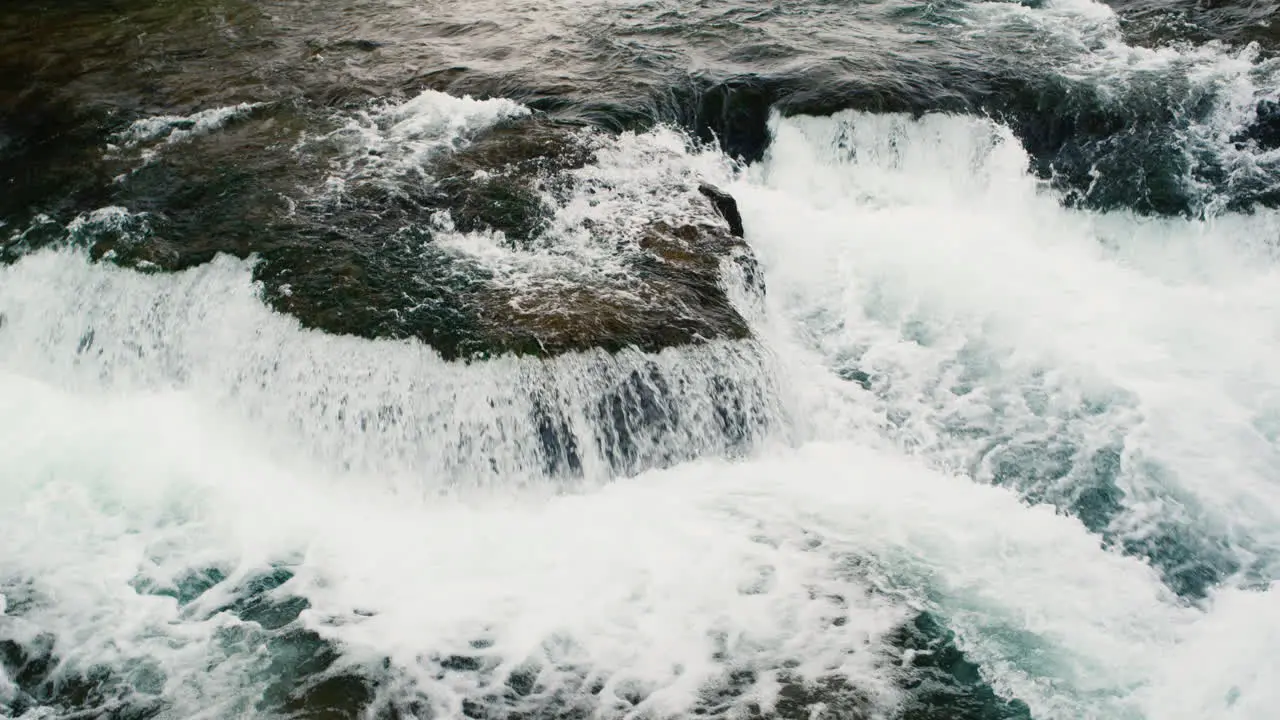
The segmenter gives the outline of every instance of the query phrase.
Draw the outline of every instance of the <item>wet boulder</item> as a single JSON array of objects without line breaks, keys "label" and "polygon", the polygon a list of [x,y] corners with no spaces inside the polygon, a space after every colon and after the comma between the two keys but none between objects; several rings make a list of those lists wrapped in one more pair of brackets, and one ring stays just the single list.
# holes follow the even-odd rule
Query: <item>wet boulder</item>
[{"label": "wet boulder", "polygon": [[[686,184],[661,190],[687,200],[677,217],[648,220],[637,228],[609,217],[572,220],[561,217],[573,203],[593,203],[610,194],[627,192],[611,185],[592,188],[585,201],[578,171],[590,168],[610,136],[537,114],[504,120],[468,138],[462,146],[431,158],[420,175],[355,188],[336,212],[324,212],[310,228],[311,239],[286,253],[268,254],[262,275],[272,303],[318,329],[364,336],[418,338],[448,358],[486,357],[506,353],[546,356],[573,351],[638,349],[649,351],[718,339],[744,339],[751,331],[726,292],[724,270],[739,274],[748,287],[759,289],[759,272],[742,236],[741,218],[733,197],[709,185]],[[610,248],[615,260],[605,270],[577,260],[567,234],[595,247]],[[564,271],[523,270],[510,277],[505,266],[536,268],[544,262],[565,266]],[[330,252],[318,256],[309,247],[326,247]],[[458,246],[490,248],[475,254]]]},{"label": "wet boulder", "polygon": [[728,224],[730,233],[736,238],[743,238],[745,233],[742,218],[735,199],[729,194],[710,184],[702,183],[699,187],[699,192],[710,200],[717,212]]},{"label": "wet boulder", "polygon": [[[0,258],[10,262],[38,248],[65,243],[83,248],[90,258],[149,272],[175,272],[207,262],[220,253],[255,259],[254,275],[269,306],[298,318],[304,326],[336,334],[421,340],[451,360],[513,353],[543,356],[594,349],[655,351],[678,345],[747,337],[750,330],[726,292],[726,269],[759,291],[759,272],[744,241],[740,214],[731,195],[675,172],[665,185],[636,186],[625,171],[601,185],[596,153],[616,141],[612,135],[538,113],[517,114],[441,139],[425,153],[402,157],[394,138],[366,147],[344,141],[303,142],[317,128],[343,128],[344,117],[297,105],[247,106],[214,127],[166,116],[177,128],[206,127],[137,144],[126,143],[129,125],[122,123],[102,163],[111,178],[98,207],[64,219],[43,218],[0,242]],[[569,269],[532,272],[527,282],[510,275],[504,265],[538,267],[550,259]],[[582,242],[603,253],[606,259],[578,262],[573,242]],[[645,192],[672,200],[661,214],[650,214]],[[603,201],[597,217],[579,217],[581,207]],[[362,126],[356,135],[387,130],[377,124]]]},{"label": "wet boulder", "polygon": [[548,285],[530,290],[501,289],[484,299],[479,327],[496,349],[527,354],[551,354],[600,348],[611,351],[632,347],[647,351],[720,339],[741,339],[750,336],[749,326],[730,300],[722,281],[723,260],[742,264],[744,274],[758,275],[747,246],[724,228],[709,224],[656,222],[646,227],[638,243],[639,252],[626,259],[628,275],[597,284]]},{"label": "wet boulder", "polygon": [[540,115],[501,123],[457,151],[440,157],[429,169],[433,178],[424,201],[428,206],[449,212],[455,228],[464,232],[491,230],[502,232],[509,241],[522,246],[544,231],[554,209],[547,201],[547,194],[562,188],[563,173],[586,166],[593,159],[593,149],[584,137],[584,129],[576,125],[557,122]]}]

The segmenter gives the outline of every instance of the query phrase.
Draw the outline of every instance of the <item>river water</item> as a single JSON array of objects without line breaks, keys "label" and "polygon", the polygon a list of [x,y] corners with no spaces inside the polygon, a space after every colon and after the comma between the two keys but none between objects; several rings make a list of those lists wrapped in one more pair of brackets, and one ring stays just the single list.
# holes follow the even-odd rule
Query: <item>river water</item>
[{"label": "river water", "polygon": [[[25,718],[809,718],[1264,719],[1280,708],[1280,158],[1280,75],[1269,6],[1102,5],[1088,0],[1013,2],[269,2],[128,2],[5,9],[7,81],[0,148],[8,186],[0,287],[0,714]],[[636,229],[685,214],[702,181],[736,198],[756,272],[725,272],[720,288],[750,333],[671,345],[462,356],[406,319],[465,274],[513,305],[592,287],[603,297],[644,295],[627,277]],[[531,240],[460,224],[462,210],[389,203],[489,129],[532,117],[569,121],[592,156],[540,190],[547,210]],[[387,260],[396,292],[342,302],[393,307],[376,328],[340,328],[285,311],[306,272],[340,254]],[[116,250],[162,238],[183,259],[110,262]],[[280,224],[303,215],[315,226],[352,228],[336,239]],[[272,233],[294,233],[280,256]]]}]

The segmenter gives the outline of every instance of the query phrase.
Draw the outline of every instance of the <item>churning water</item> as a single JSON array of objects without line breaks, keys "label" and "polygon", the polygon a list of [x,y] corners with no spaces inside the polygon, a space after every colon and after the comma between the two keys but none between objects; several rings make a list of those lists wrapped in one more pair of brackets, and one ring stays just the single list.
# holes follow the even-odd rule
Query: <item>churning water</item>
[{"label": "churning water", "polygon": [[[752,163],[734,161],[668,125],[603,138],[576,191],[551,199],[550,243],[514,251],[499,234],[438,227],[436,242],[518,296],[569,278],[608,285],[628,249],[596,243],[582,228],[671,216],[696,180],[711,181],[737,198],[766,294],[726,274],[727,290],[754,337],[673,348],[447,362],[420,341],[327,335],[265,305],[253,263],[226,255],[175,273],[151,273],[93,261],[72,242],[26,253],[0,270],[0,709],[18,717],[851,717],[1189,720],[1273,718],[1280,698],[1280,213],[1261,204],[1239,207],[1275,187],[1280,150],[1241,140],[1258,102],[1276,97],[1278,68],[1252,48],[1125,45],[1107,8],[1073,3],[974,5],[956,20],[977,43],[1012,24],[1040,39],[1053,70],[1120,105],[1148,100],[1146,86],[1180,99],[1161,130],[1187,214],[1145,214],[1088,198],[1139,181],[1106,173],[1150,136],[1093,157],[1094,185],[1073,190],[1035,172],[1036,160],[1009,121],[987,114],[863,112],[767,116],[768,145]],[[427,156],[461,146],[470,131],[528,111],[510,100],[470,101],[428,90],[406,102],[345,115],[330,133],[347,147],[323,193],[380,173],[413,172]],[[237,105],[134,125],[125,137],[151,161],[255,108]],[[125,207],[82,215],[73,228],[148,222]]]}]

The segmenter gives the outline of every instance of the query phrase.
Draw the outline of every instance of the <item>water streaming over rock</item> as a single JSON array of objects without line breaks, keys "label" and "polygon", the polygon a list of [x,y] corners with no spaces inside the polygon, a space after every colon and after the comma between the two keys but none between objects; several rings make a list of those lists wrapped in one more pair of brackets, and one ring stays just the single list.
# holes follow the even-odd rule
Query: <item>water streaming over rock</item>
[{"label": "water streaming over rock", "polygon": [[0,208],[0,714],[25,718],[545,718],[1266,719],[1280,703],[1280,370],[1277,62],[1262,3],[1226,10],[1064,0],[1040,3],[421,3],[123,2],[111,11],[89,3],[3,9],[0,173],[11,188]]}]

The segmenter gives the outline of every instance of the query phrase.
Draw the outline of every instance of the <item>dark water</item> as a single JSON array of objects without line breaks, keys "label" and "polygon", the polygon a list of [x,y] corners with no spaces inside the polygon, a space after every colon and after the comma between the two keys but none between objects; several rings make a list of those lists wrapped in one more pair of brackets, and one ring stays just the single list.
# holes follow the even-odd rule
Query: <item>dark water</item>
[{"label": "dark water", "polygon": [[[10,0],[0,11],[0,260],[17,274],[58,248],[125,271],[97,280],[49,269],[83,299],[43,309],[33,289],[0,315],[37,337],[58,357],[107,391],[217,386],[216,396],[268,426],[291,429],[287,449],[339,474],[390,475],[404,467],[500,492],[549,483],[564,493],[712,457],[740,459],[803,435],[807,413],[782,401],[765,315],[771,246],[752,243],[761,211],[706,184],[778,162],[781,119],[854,113],[987,118],[1023,148],[1028,171],[1060,207],[1157,227],[1214,227],[1219,218],[1265,218],[1280,202],[1280,7],[1273,2],[778,2],[308,2],[217,0]],[[1038,632],[981,616],[965,592],[891,558],[835,555],[871,601],[805,585],[804,609],[835,634],[877,601],[899,609],[888,630],[853,651],[878,673],[870,680],[844,666],[812,667],[802,647],[754,654],[734,632],[705,633],[712,670],[678,711],[662,699],[661,683],[622,685],[566,639],[552,634],[520,664],[481,627],[461,646],[364,651],[313,619],[307,561],[190,558],[158,541],[144,553],[159,566],[174,552],[181,572],[137,570],[121,593],[168,604],[176,625],[216,626],[200,659],[167,665],[146,651],[80,657],[60,597],[14,562],[0,576],[0,711],[17,718],[180,717],[207,702],[208,717],[545,718],[636,717],[991,719],[1070,716],[1085,707],[1155,720],[1155,712],[1117,710],[1143,681],[1101,690],[1059,668]],[[1015,362],[973,341],[950,355],[924,383],[864,344],[834,351],[826,367],[883,416],[880,436],[960,474],[1076,520],[1107,556],[1148,566],[1170,614],[1198,612],[1220,588],[1265,589],[1276,577],[1276,546],[1179,493],[1178,473],[1211,482],[1215,471],[1139,455],[1150,410],[1119,388],[1069,398],[1050,368],[1007,380]],[[270,345],[276,325],[260,325],[226,356],[198,336],[247,320],[238,296],[217,283],[228,256],[251,259],[253,299],[323,334],[400,343],[294,351]],[[946,327],[904,324],[903,342],[924,349],[944,346]],[[846,328],[814,311],[804,321],[818,349]],[[421,367],[375,354],[417,342],[436,354]],[[245,680],[232,691],[186,679],[197,668]],[[1026,676],[1064,696],[1062,705],[1018,695]],[[831,144],[851,162],[876,154],[850,135]],[[457,244],[475,236],[493,241],[478,258]],[[1276,440],[1272,432],[1256,457],[1266,475]],[[129,286],[171,274],[193,284]],[[1020,647],[1013,668],[992,647]],[[382,616],[350,607],[346,624]],[[226,307],[174,306],[212,296]]]}]

